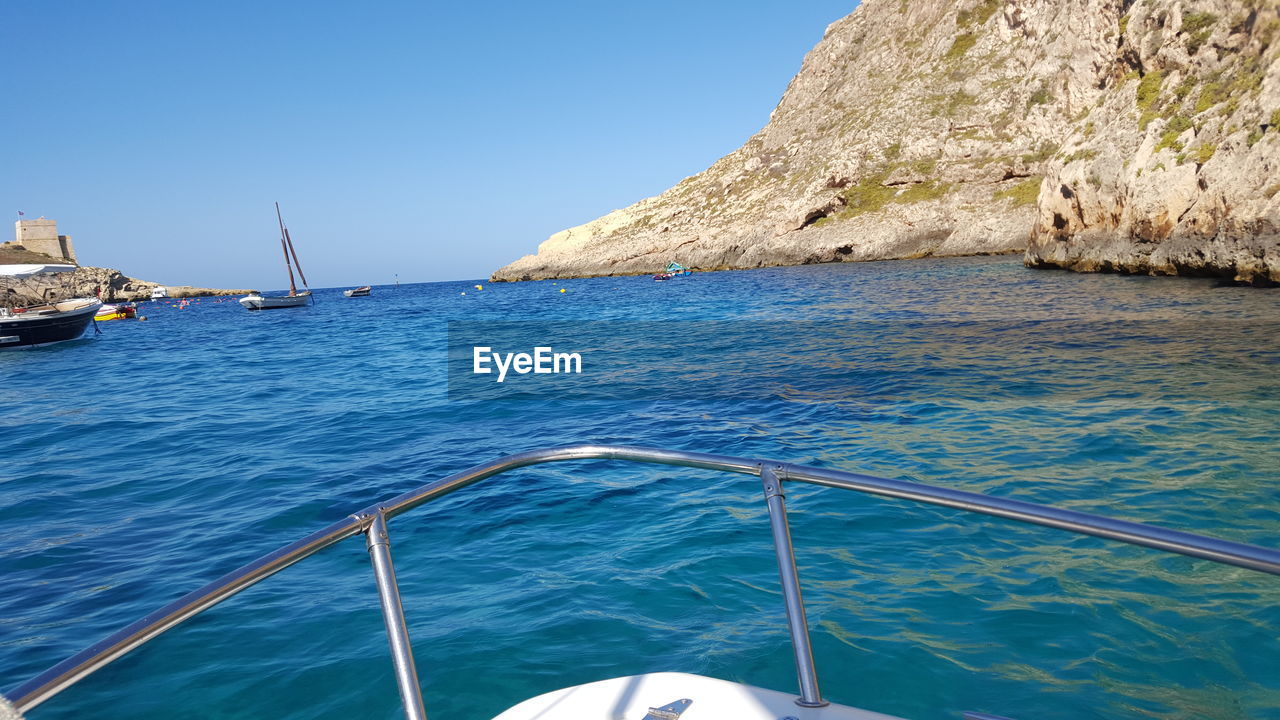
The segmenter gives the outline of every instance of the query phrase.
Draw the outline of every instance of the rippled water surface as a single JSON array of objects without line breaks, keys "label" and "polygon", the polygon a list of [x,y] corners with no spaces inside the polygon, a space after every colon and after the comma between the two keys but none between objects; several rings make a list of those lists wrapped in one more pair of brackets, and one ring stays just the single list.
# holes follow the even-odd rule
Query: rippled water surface
[{"label": "rippled water surface", "polygon": [[[378,287],[363,300],[319,290],[314,307],[250,314],[231,301],[147,308],[148,321],[103,323],[101,335],[61,346],[0,355],[0,511],[8,537],[0,547],[0,687],[9,688],[130,621],[229,570],[377,500],[506,453],[567,443],[613,442],[782,459],[1025,499],[1280,547],[1280,332],[1280,292],[1216,286],[1212,281],[1036,272],[1009,257],[891,262],[700,274],[664,282],[627,278],[489,285],[477,292],[470,282]],[[947,718],[969,709],[1022,718],[1280,718],[1280,578],[993,519],[800,485],[787,494],[823,690],[831,700],[913,718]],[[656,670],[684,670],[791,692],[795,679],[759,480],[692,470],[593,461],[526,468],[469,488],[392,521],[390,533],[430,717],[482,720],[529,696],[574,683]],[[207,612],[38,708],[32,718],[395,718],[400,712],[365,544],[352,538]],[[577,343],[587,358],[582,376],[519,376],[498,384],[447,372],[447,341],[493,331],[503,341]]]}]

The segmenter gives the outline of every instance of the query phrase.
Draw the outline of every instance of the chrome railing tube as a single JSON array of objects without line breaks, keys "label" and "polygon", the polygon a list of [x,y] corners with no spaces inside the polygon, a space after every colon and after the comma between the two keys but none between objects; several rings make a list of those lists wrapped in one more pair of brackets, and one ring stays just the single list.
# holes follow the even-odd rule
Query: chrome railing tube
[{"label": "chrome railing tube", "polygon": [[1272,574],[1280,576],[1280,551],[1268,548],[1050,506],[969,492],[836,470],[783,464],[784,477],[819,485],[932,504],[1110,539]]},{"label": "chrome railing tube", "polygon": [[679,466],[754,475],[758,474],[759,460],[729,456],[641,447],[601,445],[577,445],[531,451],[503,457],[471,468],[420,487],[384,502],[369,506],[362,513],[372,514],[382,507],[389,520],[411,509],[492,476],[522,467],[552,462],[594,460],[619,460]]},{"label": "chrome railing tube", "polygon": [[822,707],[829,704],[821,698],[797,569],[787,516],[782,481],[776,471],[777,466],[765,464],[759,471],[767,504],[781,584],[795,659],[801,695],[795,702],[802,707]]},{"label": "chrome railing tube", "polygon": [[380,512],[374,516],[367,534],[367,546],[373,566],[397,682],[406,720],[427,720],[419,682],[391,555],[388,531],[384,514]]},{"label": "chrome railing tube", "polygon": [[328,546],[359,533],[362,529],[361,519],[352,516],[264,556],[166,605],[50,668],[34,678],[13,689],[7,696],[20,711],[27,711],[111,662],[193,616],[244,590],[262,580]]},{"label": "chrome railing tube", "polygon": [[[429,501],[508,470],[549,462],[580,460],[623,460],[758,475],[762,462],[755,459],[643,447],[604,445],[578,445],[536,450],[500,458],[457,473],[375,505],[252,562],[146,616],[13,689],[8,695],[18,710],[26,712],[82,678],[183,621],[319,550],[367,529],[369,520],[381,511],[389,519]],[[1280,575],[1280,550],[1245,544],[1085,513],[962,491],[823,468],[774,463],[783,478],[893,498],[911,500],[1112,539],[1273,574]]]}]

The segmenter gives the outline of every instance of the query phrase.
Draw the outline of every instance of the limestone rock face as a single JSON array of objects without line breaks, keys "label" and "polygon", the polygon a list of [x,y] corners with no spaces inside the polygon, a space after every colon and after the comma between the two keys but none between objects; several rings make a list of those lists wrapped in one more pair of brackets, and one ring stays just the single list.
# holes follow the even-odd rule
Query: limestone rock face
[{"label": "limestone rock face", "polygon": [[673,260],[700,269],[742,268],[832,261],[1011,252],[1024,249],[1036,215],[1035,196],[1056,150],[1071,133],[1073,119],[1093,109],[1113,74],[1123,0],[865,0],[855,12],[831,25],[804,62],[765,127],[738,150],[658,196],[552,236],[531,254],[493,273],[494,281],[655,272]]},{"label": "limestone rock face", "polygon": [[[56,298],[85,297],[100,296],[104,302],[147,300],[153,288],[162,286],[157,283],[131,278],[114,269],[94,267],[78,267],[72,272],[35,276],[26,280],[0,282],[0,289],[4,296],[0,301],[4,304],[14,306],[30,305]],[[187,297],[248,294],[249,290],[227,290],[178,286],[166,286],[168,296],[176,298]]]},{"label": "limestone rock face", "polygon": [[1038,198],[1038,211],[1026,256],[1027,265],[1088,271],[1219,276],[1239,282],[1268,285],[1280,282],[1280,57],[1280,4],[1274,0],[1159,2],[1136,2],[1120,22],[1103,98],[1075,127],[1051,164]]},{"label": "limestone rock face", "polygon": [[1134,272],[1222,274],[1253,283],[1277,280],[1277,145],[1280,83],[1276,73],[1277,0],[866,0],[855,12],[827,28],[763,129],[733,153],[660,195],[551,236],[532,254],[494,272],[493,281],[659,272],[671,260],[702,270],[821,262],[1026,251],[1028,265]]},{"label": "limestone rock face", "polygon": [[[158,284],[131,278],[114,269],[93,267],[79,267],[72,273],[68,285],[74,296],[83,297],[93,297],[100,288],[103,302],[135,300],[149,297],[150,290]],[[61,284],[61,278],[50,278],[49,282]]]}]

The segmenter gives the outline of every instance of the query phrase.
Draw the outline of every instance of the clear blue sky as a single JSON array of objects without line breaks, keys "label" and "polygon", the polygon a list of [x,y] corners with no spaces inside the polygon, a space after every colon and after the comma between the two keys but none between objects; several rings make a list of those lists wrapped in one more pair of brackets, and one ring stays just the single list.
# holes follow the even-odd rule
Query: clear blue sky
[{"label": "clear blue sky", "polygon": [[58,219],[60,232],[72,235],[82,264],[111,266],[133,276],[170,284],[268,289],[285,286],[272,202],[279,200],[313,287],[424,281],[477,278],[534,249],[546,236],[662,191],[736,148],[762,125],[826,25],[854,10],[855,0],[781,0],[602,2],[305,2],[130,0],[5,0],[0,6],[5,101],[0,124],[6,143],[0,193],[12,222],[17,212]]}]

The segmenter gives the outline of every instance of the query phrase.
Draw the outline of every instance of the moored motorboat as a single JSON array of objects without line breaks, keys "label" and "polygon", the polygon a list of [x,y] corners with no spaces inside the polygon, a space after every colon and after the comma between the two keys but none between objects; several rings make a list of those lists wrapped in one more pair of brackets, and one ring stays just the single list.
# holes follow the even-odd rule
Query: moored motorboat
[{"label": "moored motorboat", "polygon": [[363,286],[356,288],[343,291],[344,296],[349,297],[363,297],[370,296],[371,286]]},{"label": "moored motorboat", "polygon": [[105,321],[121,319],[132,319],[137,317],[136,310],[136,306],[132,303],[123,303],[118,305],[110,304],[105,304],[99,307],[94,317],[94,321]]},{"label": "moored motorboat", "polygon": [[77,339],[82,335],[101,305],[101,301],[95,298],[77,298],[36,306],[17,308],[0,308],[0,349],[40,346]]},{"label": "moored motorboat", "polygon": [[[40,346],[77,339],[82,335],[102,303],[98,298],[74,298],[57,300],[52,290],[31,285],[32,278],[59,273],[72,273],[77,266],[67,264],[26,264],[22,265],[0,265],[0,287],[4,290],[0,297],[0,349]],[[44,297],[46,301],[21,306],[22,298],[35,298]],[[62,290],[67,291],[70,287],[64,282]]]},{"label": "moored motorboat", "polygon": [[659,281],[668,280],[678,276],[684,276],[692,274],[692,270],[676,262],[671,262],[666,267],[664,271],[652,276],[652,280]]}]

